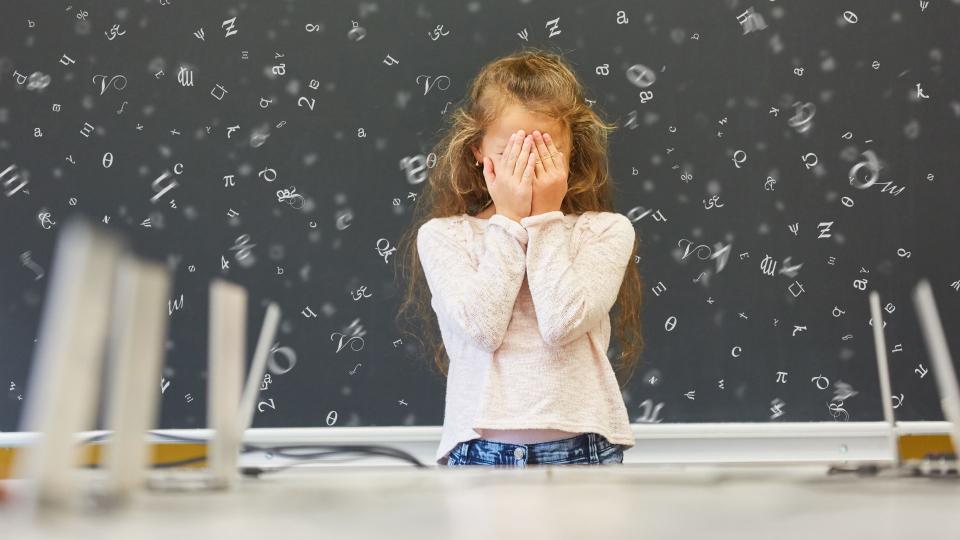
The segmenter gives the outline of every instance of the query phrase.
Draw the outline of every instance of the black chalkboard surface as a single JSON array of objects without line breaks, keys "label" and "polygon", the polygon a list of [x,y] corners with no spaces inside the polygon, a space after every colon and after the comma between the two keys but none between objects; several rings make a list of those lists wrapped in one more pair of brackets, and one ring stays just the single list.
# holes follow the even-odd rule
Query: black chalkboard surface
[{"label": "black chalkboard surface", "polygon": [[634,220],[640,241],[638,262],[647,286],[643,311],[646,345],[641,367],[624,392],[632,422],[880,421],[882,413],[867,297],[872,289],[882,294],[897,419],[940,420],[938,396],[909,295],[919,278],[930,278],[955,357],[960,355],[960,256],[957,252],[960,143],[960,6],[955,2],[872,0],[784,2],[701,1],[595,2],[272,2],[167,0],[62,2],[16,1],[0,3],[0,384],[0,430],[17,430],[58,226],[76,213],[126,233],[144,257],[165,261],[175,274],[162,391],[162,427],[203,427],[205,422],[207,286],[214,275],[236,281],[250,290],[249,347],[251,351],[266,301],[275,300],[284,308],[268,385],[254,427],[436,425],[442,422],[444,381],[420,350],[400,340],[393,321],[399,301],[392,256],[428,169],[442,118],[457,106],[470,79],[485,62],[528,45],[562,51],[579,72],[594,106],[618,125],[609,154],[618,210]]}]

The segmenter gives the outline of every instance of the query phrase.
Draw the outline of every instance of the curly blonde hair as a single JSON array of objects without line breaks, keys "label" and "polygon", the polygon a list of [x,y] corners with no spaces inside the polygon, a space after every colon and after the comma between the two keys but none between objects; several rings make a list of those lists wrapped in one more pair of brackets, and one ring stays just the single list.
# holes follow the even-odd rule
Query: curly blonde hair
[{"label": "curly blonde hair", "polygon": [[[470,148],[479,147],[486,128],[508,104],[521,105],[530,112],[549,115],[572,130],[568,190],[560,208],[564,214],[580,214],[586,211],[614,211],[608,167],[608,135],[617,125],[606,123],[585,101],[583,89],[572,68],[560,54],[533,48],[525,49],[494,60],[485,65],[471,82],[467,96],[447,115],[442,137],[432,150],[436,160],[413,209],[411,225],[399,241],[397,270],[403,272],[404,298],[396,317],[397,326],[407,336],[421,341],[424,350],[430,352],[436,368],[446,377],[449,363],[430,301],[431,296],[417,253],[416,238],[419,227],[432,218],[474,213],[487,206],[491,201],[481,167],[477,167]],[[644,346],[641,325],[642,280],[636,265],[629,264],[611,315],[612,334],[622,345],[621,353],[612,363],[622,389],[632,376]],[[419,329],[403,330],[414,319],[422,323]],[[639,236],[632,249],[631,260],[636,254]]]}]

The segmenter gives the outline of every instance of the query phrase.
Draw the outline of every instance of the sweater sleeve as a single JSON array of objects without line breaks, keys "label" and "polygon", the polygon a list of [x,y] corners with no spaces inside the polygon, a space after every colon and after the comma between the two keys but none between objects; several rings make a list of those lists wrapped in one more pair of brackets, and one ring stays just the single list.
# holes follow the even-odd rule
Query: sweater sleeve
[{"label": "sweater sleeve", "polygon": [[497,350],[503,341],[525,273],[525,250],[528,237],[526,230],[518,223],[498,213],[490,217],[483,239],[484,249],[476,265],[467,248],[454,233],[449,224],[436,218],[419,227],[417,238],[418,255],[439,317],[451,322],[472,345],[489,352]]},{"label": "sweater sleeve", "polygon": [[626,216],[613,212],[601,212],[582,215],[579,220],[585,220],[579,248],[573,257],[570,251],[570,234],[563,222],[563,212],[553,211],[520,219],[528,234],[528,247],[526,253],[527,278],[541,336],[551,346],[560,346],[576,339],[599,325],[615,303],[633,250],[636,234],[632,223]]}]

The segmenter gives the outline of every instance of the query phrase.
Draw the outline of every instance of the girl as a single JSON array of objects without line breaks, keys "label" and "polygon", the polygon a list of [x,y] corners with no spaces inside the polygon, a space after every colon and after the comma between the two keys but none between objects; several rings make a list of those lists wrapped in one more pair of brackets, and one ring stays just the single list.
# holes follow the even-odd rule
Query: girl
[{"label": "girl", "polygon": [[[637,244],[631,220],[614,211],[607,159],[607,133],[616,127],[601,120],[584,99],[582,85],[562,56],[529,48],[486,64],[472,82],[467,99],[451,113],[446,133],[434,150],[437,160],[414,210],[413,225],[401,241],[402,267],[409,271],[406,297],[397,315],[398,324],[411,309],[426,322],[422,331],[437,368],[447,377],[444,423],[436,460],[439,465],[622,464],[622,451],[635,443],[618,381],[607,355],[611,332],[610,313],[616,303],[620,306],[615,326],[623,348],[617,362],[629,381],[643,344],[640,326],[641,278],[632,261]],[[431,332],[438,326],[443,343]]]}]

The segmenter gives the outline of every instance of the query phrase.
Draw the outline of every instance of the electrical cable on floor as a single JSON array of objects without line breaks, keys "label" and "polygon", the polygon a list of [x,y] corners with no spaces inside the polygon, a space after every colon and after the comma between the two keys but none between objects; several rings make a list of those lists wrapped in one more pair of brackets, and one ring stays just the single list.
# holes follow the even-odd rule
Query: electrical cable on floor
[{"label": "electrical cable on floor", "polygon": [[[290,459],[296,459],[298,462],[275,467],[242,467],[241,471],[245,476],[256,477],[268,472],[277,472],[310,462],[323,461],[324,457],[346,454],[360,454],[357,456],[349,457],[342,461],[354,460],[369,456],[380,456],[391,457],[406,461],[419,468],[427,468],[416,457],[404,451],[392,447],[377,445],[283,445],[263,447],[244,443],[240,455],[256,452],[262,452]],[[206,456],[198,456],[170,462],[153,464],[152,468],[172,468],[206,461]],[[180,436],[151,431],[149,434],[157,437],[176,441],[208,444],[209,439]],[[109,440],[111,433],[104,433],[90,437],[80,443],[87,444]],[[309,453],[295,453],[290,450],[314,451]]]}]

